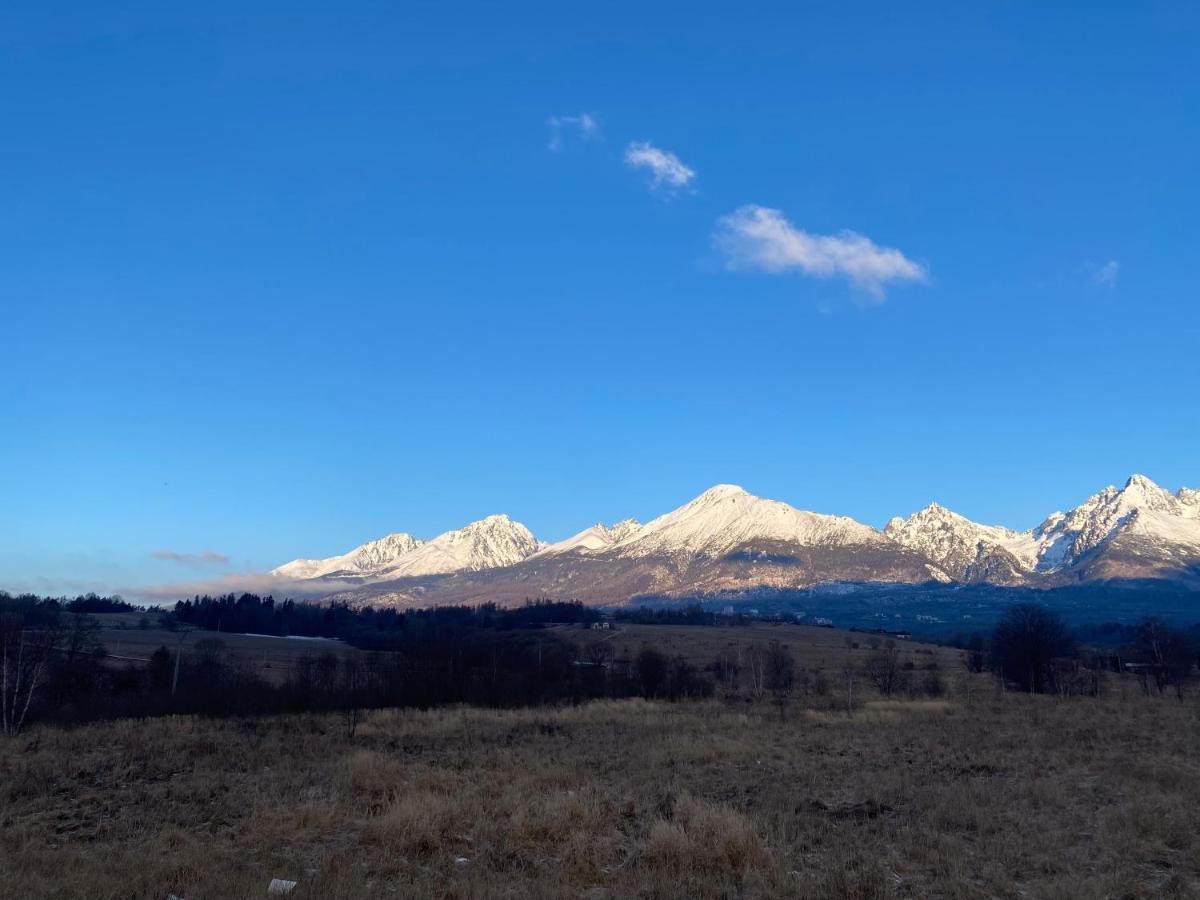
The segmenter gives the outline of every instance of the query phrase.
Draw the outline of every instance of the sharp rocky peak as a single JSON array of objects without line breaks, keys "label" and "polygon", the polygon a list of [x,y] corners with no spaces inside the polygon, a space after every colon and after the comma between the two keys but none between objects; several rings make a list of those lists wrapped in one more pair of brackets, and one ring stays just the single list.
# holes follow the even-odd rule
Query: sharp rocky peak
[{"label": "sharp rocky peak", "polygon": [[1152,490],[1159,491],[1164,490],[1149,478],[1138,473],[1135,473],[1130,475],[1125,484],[1124,489]]}]

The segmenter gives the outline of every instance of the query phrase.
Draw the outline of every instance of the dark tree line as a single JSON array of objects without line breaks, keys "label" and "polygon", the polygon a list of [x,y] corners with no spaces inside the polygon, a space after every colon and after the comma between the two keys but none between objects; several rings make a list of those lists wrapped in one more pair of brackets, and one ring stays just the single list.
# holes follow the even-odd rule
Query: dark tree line
[{"label": "dark tree line", "polygon": [[[673,700],[713,696],[717,683],[731,697],[745,678],[752,699],[774,699],[782,717],[794,689],[808,690],[810,673],[797,669],[787,648],[774,641],[723,654],[706,670],[649,646],[634,655],[616,656],[609,640],[585,640],[582,648],[549,624],[595,624],[600,615],[576,603],[532,602],[513,610],[490,605],[405,611],[310,605],[247,594],[183,601],[165,618],[169,627],[200,629],[175,644],[158,648],[147,663],[106,662],[97,623],[89,611],[134,610],[118,598],[45,599],[0,593],[0,733],[13,735],[35,720],[69,723],[99,718],[185,713],[235,715],[316,710],[342,711],[352,732],[362,709],[390,706],[428,707],[457,703],[504,707],[635,696]],[[1199,649],[1194,635],[1150,618],[1122,634],[1126,640],[1114,651],[1083,651],[1057,616],[1039,605],[1014,604],[989,637],[975,636],[963,640],[966,666],[979,672],[990,667],[1004,684],[1023,691],[1077,693],[1097,690],[1099,667],[1138,674],[1147,692],[1172,690],[1181,696],[1196,670]],[[350,646],[304,657],[283,672],[264,671],[250,658],[227,650],[219,631],[336,638]],[[919,685],[910,663],[901,664],[894,643],[874,636],[863,672],[881,693],[945,690],[939,672],[925,672]],[[818,695],[829,690],[820,671],[814,675]]]},{"label": "dark tree line", "polygon": [[613,614],[614,621],[635,624],[664,625],[668,624],[710,626],[748,625],[754,619],[743,614],[727,614],[704,610],[700,604],[689,604],[684,606],[652,607],[643,607],[635,606],[616,610]]},{"label": "dark tree line", "polygon": [[[157,649],[146,663],[106,662],[96,619],[60,601],[0,594],[0,648],[3,733],[14,734],[33,720],[72,723],[104,718],[169,714],[240,715],[310,711],[342,711],[352,732],[361,710],[376,707],[428,707],[458,703],[502,707],[583,701],[591,698],[641,696],[679,699],[711,695],[712,681],[684,660],[664,658],[659,673],[650,654],[641,660],[611,658],[611,644],[589,644],[586,653],[548,624],[594,622],[600,615],[576,603],[532,602],[515,610],[488,606],[404,611],[311,606],[249,595],[198,598],[178,604],[166,624],[195,630],[177,643]],[[282,673],[264,671],[253,658],[229,651],[217,630],[334,637],[354,647],[304,656]]]},{"label": "dark tree line", "polygon": [[517,608],[503,609],[491,603],[472,607],[442,607],[405,611],[388,608],[353,608],[343,603],[319,605],[242,593],[215,597],[201,596],[177,603],[174,609],[175,621],[206,630],[277,636],[325,637],[341,640],[359,648],[375,650],[405,650],[423,644],[454,639],[482,629],[507,630],[536,627],[549,624],[575,624],[599,621],[599,613],[577,602],[531,601]]},{"label": "dark tree line", "polygon": [[1200,666],[1200,626],[1177,628],[1155,617],[1147,617],[1137,624],[1111,623],[1083,626],[1071,632],[1060,617],[1039,603],[1014,603],[1000,620],[990,636],[976,634],[955,636],[948,643],[964,650],[964,662],[969,671],[980,672],[990,668],[1006,685],[1026,692],[1039,693],[1084,691],[1093,694],[1098,687],[1098,673],[1104,671],[1137,675],[1148,693],[1154,687],[1160,694],[1171,688],[1180,697]]}]

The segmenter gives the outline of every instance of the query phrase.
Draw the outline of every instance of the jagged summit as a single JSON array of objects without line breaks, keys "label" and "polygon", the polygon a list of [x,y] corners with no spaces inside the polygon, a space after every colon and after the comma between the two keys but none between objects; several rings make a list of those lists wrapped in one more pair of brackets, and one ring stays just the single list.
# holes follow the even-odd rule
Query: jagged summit
[{"label": "jagged summit", "polygon": [[444,533],[427,542],[418,540],[405,533],[397,533],[363,545],[345,554],[321,560],[298,559],[272,570],[271,575],[299,579],[334,578],[379,579],[487,569],[514,564],[537,552],[537,542],[526,527],[503,514],[487,516],[462,528]]},{"label": "jagged summit", "polygon": [[270,574],[283,577],[302,579],[329,577],[354,577],[367,575],[385,568],[404,555],[420,547],[423,542],[406,533],[398,532],[361,545],[344,554],[324,559],[297,559],[276,568]]},{"label": "jagged summit", "polygon": [[636,533],[642,527],[636,519],[630,518],[609,526],[598,523],[562,541],[547,545],[538,551],[538,556],[546,556],[570,552],[593,552],[606,549]]},{"label": "jagged summit", "polygon": [[952,579],[965,582],[991,580],[1006,584],[1019,580],[1022,573],[1032,567],[1031,553],[1026,536],[1003,527],[980,525],[936,503],[932,503],[904,519],[897,517],[890,520],[884,530],[885,537],[927,557]]},{"label": "jagged summit", "polygon": [[1196,492],[1184,487],[1173,495],[1145,476],[1133,474],[1122,489],[1108,486],[1068,513],[1047,520],[1033,532],[1039,546],[1039,570],[1045,571],[1080,561],[1085,555],[1094,555],[1107,545],[1137,542],[1141,557],[1156,544],[1163,549],[1170,547],[1200,548],[1200,503],[1195,502]]},{"label": "jagged summit", "polygon": [[374,576],[384,578],[409,577],[463,571],[475,571],[512,565],[525,559],[538,551],[538,543],[528,528],[504,514],[487,516],[460,529],[446,532],[401,557]]},{"label": "jagged summit", "polygon": [[[1061,573],[1096,559],[1096,555],[1136,540],[1140,557],[1164,554],[1176,559],[1190,547],[1200,548],[1200,503],[1197,492],[1183,487],[1174,495],[1143,475],[1133,474],[1122,488],[1107,486],[1067,513],[1055,512],[1029,532],[1017,532],[1001,527],[980,525],[933,503],[906,519],[892,519],[885,529],[885,536],[930,556],[955,578],[969,580],[985,563],[989,580],[993,580],[995,566],[1013,570],[1005,576],[1005,584],[1037,574]],[[1131,563],[1125,562],[1120,570],[1128,577],[1137,576]]]}]

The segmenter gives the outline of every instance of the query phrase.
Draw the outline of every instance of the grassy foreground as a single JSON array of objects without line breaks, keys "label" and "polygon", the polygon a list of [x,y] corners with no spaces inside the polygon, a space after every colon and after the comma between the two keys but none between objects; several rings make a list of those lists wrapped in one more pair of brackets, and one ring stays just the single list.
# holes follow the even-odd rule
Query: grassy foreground
[{"label": "grassy foreground", "polygon": [[0,893],[7,897],[167,898],[262,897],[274,876],[299,881],[293,897],[635,897],[1200,897],[1200,708],[1195,700],[1145,698],[1115,680],[1105,698],[1065,700],[956,690],[946,701],[873,701],[855,713],[794,708],[783,723],[769,706],[619,701],[555,710],[488,711],[469,709],[369,713],[352,741],[337,716],[290,716],[248,721],[183,718],[103,723],[68,731],[40,728],[0,745]]}]

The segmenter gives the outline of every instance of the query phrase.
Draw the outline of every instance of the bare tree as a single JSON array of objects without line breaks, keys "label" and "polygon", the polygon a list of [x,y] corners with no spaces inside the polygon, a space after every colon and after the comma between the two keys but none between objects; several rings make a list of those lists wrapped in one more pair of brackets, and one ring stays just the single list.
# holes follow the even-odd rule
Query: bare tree
[{"label": "bare tree", "polygon": [[991,644],[994,665],[1002,680],[1015,683],[1024,691],[1040,693],[1054,690],[1055,669],[1053,660],[1071,653],[1072,644],[1066,627],[1061,618],[1043,606],[1030,603],[1018,603],[1011,607],[1000,620],[993,633]]},{"label": "bare tree", "polygon": [[[1148,666],[1160,695],[1169,687],[1173,687],[1178,699],[1183,700],[1186,686],[1191,677],[1198,654],[1197,648],[1187,634],[1153,617],[1147,617],[1139,626],[1137,639],[1134,648],[1135,655],[1144,666]],[[1143,679],[1148,671],[1143,668]]]},{"label": "bare tree", "polygon": [[864,669],[869,681],[885,696],[890,697],[894,691],[898,688],[900,679],[900,668],[898,652],[893,646],[874,650],[870,655],[864,665]]},{"label": "bare tree", "polygon": [[786,707],[795,686],[795,664],[790,650],[778,641],[772,641],[766,652],[765,667],[765,682],[779,710],[781,722],[785,715]]},{"label": "bare tree", "polygon": [[333,702],[337,687],[338,656],[327,650],[316,657],[313,671],[315,691],[323,704],[328,705]]},{"label": "bare tree", "polygon": [[767,687],[766,680],[767,652],[762,644],[753,644],[747,649],[745,657],[751,696],[756,700],[760,700],[765,694]]},{"label": "bare tree", "polygon": [[669,660],[663,653],[655,648],[648,646],[644,646],[637,657],[636,665],[639,679],[641,682],[645,698],[651,698],[656,696],[667,677]]},{"label": "bare tree", "polygon": [[355,657],[347,656],[342,658],[341,689],[342,714],[348,740],[353,739],[361,719],[368,686],[368,672],[363,662]]},{"label": "bare tree", "polygon": [[739,675],[741,667],[739,660],[741,655],[740,646],[731,644],[721,650],[713,667],[714,672],[726,693],[731,695],[736,693],[738,687]]},{"label": "bare tree", "polygon": [[587,661],[598,666],[610,666],[615,656],[615,651],[611,643],[603,640],[592,642],[585,647],[585,657]]},{"label": "bare tree", "polygon": [[847,711],[848,715],[852,715],[854,710],[854,686],[856,671],[854,666],[847,660],[843,670],[843,674],[845,679],[846,701]]},{"label": "bare tree", "polygon": [[985,653],[986,645],[982,635],[975,633],[969,637],[965,647],[964,664],[969,672],[980,673],[984,671],[985,665]]},{"label": "bare tree", "polygon": [[33,616],[33,609],[22,609],[18,601],[5,601],[0,607],[0,735],[16,736],[25,725],[34,699],[43,687],[50,656],[62,645],[65,635],[60,615],[56,612],[37,617]]}]

